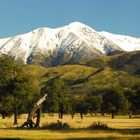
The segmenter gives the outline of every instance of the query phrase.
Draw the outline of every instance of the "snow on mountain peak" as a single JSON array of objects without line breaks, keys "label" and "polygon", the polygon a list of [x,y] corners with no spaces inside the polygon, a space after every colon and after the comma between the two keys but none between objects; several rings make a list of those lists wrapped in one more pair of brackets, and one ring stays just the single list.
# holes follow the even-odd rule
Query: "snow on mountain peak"
[{"label": "snow on mountain peak", "polygon": [[88,26],[82,23],[77,21],[78,22],[73,22],[68,25],[65,26],[68,27],[69,27],[76,30],[85,28],[89,29],[93,31],[95,31],[95,30]]},{"label": "snow on mountain peak", "polygon": [[138,38],[127,36],[122,35],[114,34],[107,32],[104,31],[100,32],[100,34],[106,37],[122,48],[124,51],[129,51],[140,50],[140,40]]},{"label": "snow on mountain peak", "polygon": [[140,50],[140,39],[135,38],[126,36],[119,35],[115,35],[107,32],[98,32],[86,25],[82,23],[78,22],[73,22],[68,25],[58,28],[52,29],[54,28],[49,28],[43,27],[39,28],[27,33],[4,39],[0,39],[0,52],[8,54],[14,57],[17,61],[21,60],[25,63],[40,63],[46,66],[58,65],[68,63],[76,63],[84,60],[91,59],[92,59],[101,55],[106,55],[111,54],[117,51],[127,51]]},{"label": "snow on mountain peak", "polygon": [[76,21],[77,22],[73,22],[68,25],[65,26],[69,26],[80,27],[85,27],[86,26],[86,27],[88,26],[84,24],[80,22]]}]

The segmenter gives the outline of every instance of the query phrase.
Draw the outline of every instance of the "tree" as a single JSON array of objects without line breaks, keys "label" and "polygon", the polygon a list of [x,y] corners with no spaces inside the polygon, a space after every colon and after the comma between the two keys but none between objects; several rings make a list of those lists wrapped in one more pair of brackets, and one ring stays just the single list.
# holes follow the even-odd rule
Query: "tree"
[{"label": "tree", "polygon": [[10,80],[8,84],[5,87],[5,91],[6,91],[8,96],[9,96],[13,99],[13,103],[11,104],[13,104],[14,114],[14,124],[18,124],[17,119],[17,115],[18,117],[19,109],[22,107],[20,106],[24,106],[24,105],[30,97],[32,95],[33,89],[32,85],[32,81],[28,75],[28,77],[23,74],[25,73],[19,72],[18,71],[18,75],[13,78],[15,79]]},{"label": "tree", "polygon": [[126,89],[122,92],[124,92],[124,95],[126,99],[127,99],[129,104],[128,113],[130,120],[132,117],[132,113],[133,115],[136,111],[135,102],[134,104],[135,100],[135,96],[136,96],[135,92],[131,89]]},{"label": "tree", "polygon": [[102,97],[99,95],[89,95],[86,97],[87,107],[88,105],[88,110],[91,114],[94,113],[95,113],[96,116],[97,112],[100,112],[102,103]]},{"label": "tree", "polygon": [[69,104],[69,108],[72,119],[73,119],[75,114],[77,110],[76,109],[76,104],[77,100],[73,95],[71,96],[70,96],[68,100]]},{"label": "tree", "polygon": [[1,113],[3,118],[8,115],[11,114],[12,110],[12,103],[11,105],[12,99],[10,97],[6,96],[5,92],[4,88],[5,90],[5,87],[9,81],[11,79],[12,79],[15,74],[14,71],[16,65],[12,59],[13,58],[6,56],[8,55],[0,54],[0,113]]},{"label": "tree", "polygon": [[135,94],[133,103],[135,107],[137,115],[138,114],[140,113],[140,84],[135,84],[132,88],[133,91],[134,89]]},{"label": "tree", "polygon": [[0,114],[2,115],[2,119],[5,119],[6,116],[10,116],[12,113],[12,105],[10,101],[8,100],[10,100],[9,97],[4,97],[0,95]]},{"label": "tree", "polygon": [[83,118],[83,114],[86,114],[88,110],[87,104],[84,98],[78,98],[75,104],[75,110],[76,108],[75,112],[80,113],[80,116],[82,120]]},{"label": "tree", "polygon": [[[26,126],[31,128],[36,127],[40,127],[41,112],[41,107],[42,103],[46,100],[46,96],[49,95],[47,93],[36,102],[35,103],[32,108],[28,115],[27,119],[20,127],[20,128],[24,128]],[[35,115],[36,114],[37,114],[37,118],[36,123],[32,122],[34,121],[32,120]]]},{"label": "tree", "polygon": [[131,114],[139,114],[140,112],[140,107],[139,109],[140,103],[140,85],[138,84],[137,84],[132,87],[128,89],[125,89],[124,92],[125,97],[128,99],[130,105],[129,106],[129,116],[131,119]]},{"label": "tree", "polygon": [[49,93],[48,94],[48,97],[46,101],[46,104],[48,112],[58,112],[58,115],[61,120],[63,118],[63,114],[65,111],[65,105],[66,99],[66,95],[68,91],[68,87],[63,80],[59,79],[54,79],[56,80],[53,80],[47,84],[45,86],[42,91],[45,92]]},{"label": "tree", "polygon": [[113,119],[116,113],[121,112],[126,112],[128,109],[128,102],[122,93],[118,92],[117,93],[115,89],[111,89],[107,91],[102,97],[103,102],[102,105],[102,111],[105,113],[111,113],[112,117],[112,119]]},{"label": "tree", "polygon": [[12,106],[12,111],[14,114],[14,124],[18,124],[17,117],[20,109],[24,106],[25,102],[30,99],[33,93],[35,93],[32,86],[33,84],[32,79],[28,74],[28,77],[24,71],[22,66],[16,64],[10,57],[3,55],[2,55],[0,59],[0,79],[1,77],[0,84],[0,93],[3,98],[4,99],[8,99],[8,103]]}]

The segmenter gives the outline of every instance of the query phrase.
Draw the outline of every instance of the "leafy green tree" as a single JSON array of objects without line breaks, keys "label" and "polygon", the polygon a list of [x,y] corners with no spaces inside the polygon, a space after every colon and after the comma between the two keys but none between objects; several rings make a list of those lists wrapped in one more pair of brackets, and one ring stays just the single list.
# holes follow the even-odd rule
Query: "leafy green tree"
[{"label": "leafy green tree", "polygon": [[83,118],[83,114],[86,114],[88,111],[88,107],[86,102],[84,98],[78,98],[75,104],[75,110],[76,108],[75,112],[80,113],[80,116],[82,120]]},{"label": "leafy green tree", "polygon": [[133,115],[136,111],[135,102],[136,98],[135,100],[136,96],[136,93],[130,88],[131,89],[126,89],[123,91],[124,93],[125,98],[127,99],[129,104],[128,113],[130,120],[132,117],[132,113]]},{"label": "leafy green tree", "polygon": [[0,61],[0,94],[2,98],[0,98],[5,100],[3,100],[4,102],[7,98],[8,106],[4,103],[1,105],[3,105],[7,108],[9,108],[10,104],[12,107],[12,113],[14,113],[14,124],[18,124],[17,118],[19,111],[24,105],[27,100],[31,99],[32,94],[35,93],[34,89],[32,85],[33,85],[32,78],[23,71],[23,67],[19,65],[17,65],[10,57],[3,55],[5,56],[1,56]]},{"label": "leafy green tree", "polygon": [[45,92],[49,93],[48,94],[48,97],[46,101],[46,107],[48,112],[58,112],[59,119],[60,117],[62,120],[63,116],[64,111],[65,113],[66,100],[66,96],[68,91],[68,87],[63,80],[59,79],[55,79],[56,80],[52,80],[50,83],[46,84],[42,91]]},{"label": "leafy green tree", "polygon": [[126,112],[128,109],[128,102],[127,100],[122,93],[118,92],[114,89],[111,89],[107,91],[102,97],[103,102],[102,105],[102,111],[105,113],[111,113],[112,117],[112,119],[114,118],[115,114],[117,114],[119,112]]},{"label": "leafy green tree", "polygon": [[12,103],[11,105],[12,99],[6,96],[5,91],[4,89],[7,84],[8,84],[9,80],[13,78],[15,74],[14,71],[16,67],[16,65],[11,57],[6,56],[8,55],[0,54],[0,113],[1,113],[3,118],[5,118],[5,116],[10,115],[12,111]]},{"label": "leafy green tree", "polygon": [[0,54],[0,87],[3,87],[3,85],[6,85],[9,80],[15,77],[16,74],[17,76],[16,69],[16,64],[11,57],[8,56],[3,54]]},{"label": "leafy green tree", "polygon": [[10,116],[12,113],[12,105],[10,101],[9,102],[10,98],[8,97],[3,97],[1,94],[0,97],[0,114],[2,115],[2,119],[5,119],[6,116]]},{"label": "leafy green tree", "polygon": [[68,100],[69,104],[69,111],[71,115],[72,119],[73,119],[76,112],[76,105],[77,99],[72,95],[71,95]]},{"label": "leafy green tree", "polygon": [[88,105],[88,110],[91,114],[92,116],[92,113],[95,113],[96,116],[97,112],[100,112],[101,111],[102,99],[101,95],[89,95],[86,97],[87,107]]},{"label": "leafy green tree", "polygon": [[135,94],[133,103],[135,107],[137,115],[138,114],[140,113],[140,84],[135,84],[137,85],[133,86],[132,90],[134,90]]},{"label": "leafy green tree", "polygon": [[25,74],[21,72],[19,73],[18,71],[18,75],[13,78],[15,79],[10,80],[8,84],[5,87],[5,92],[7,92],[6,94],[11,97],[11,98],[13,101],[12,105],[13,103],[14,116],[14,124],[18,124],[17,119],[17,115],[18,117],[19,110],[29,99],[32,94],[33,90],[32,83],[32,81],[28,75],[28,77],[24,75]]},{"label": "leafy green tree", "polygon": [[139,109],[140,103],[140,85],[138,84],[136,84],[136,85],[131,88],[131,86],[129,89],[125,89],[124,92],[125,97],[128,99],[130,105],[129,108],[129,115],[131,119],[131,114],[139,114],[140,112],[140,107]]}]

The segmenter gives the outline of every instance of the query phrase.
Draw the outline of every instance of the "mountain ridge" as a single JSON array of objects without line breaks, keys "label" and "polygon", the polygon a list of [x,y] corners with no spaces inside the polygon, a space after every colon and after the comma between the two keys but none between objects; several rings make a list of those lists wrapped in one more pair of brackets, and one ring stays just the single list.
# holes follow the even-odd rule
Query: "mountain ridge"
[{"label": "mountain ridge", "polygon": [[108,55],[123,51],[129,51],[140,50],[140,39],[127,36],[115,35],[110,33],[104,32],[98,32],[93,29],[90,27],[82,23],[78,22],[73,22],[68,25],[61,27],[53,29],[54,28],[47,28],[45,27],[39,28],[27,33],[11,37],[3,39],[0,39],[0,52],[10,55],[17,61],[21,61],[25,64],[27,64],[34,63],[34,64],[38,63],[44,66],[54,66],[71,63],[79,63],[79,62],[84,60],[88,60],[104,55]]}]

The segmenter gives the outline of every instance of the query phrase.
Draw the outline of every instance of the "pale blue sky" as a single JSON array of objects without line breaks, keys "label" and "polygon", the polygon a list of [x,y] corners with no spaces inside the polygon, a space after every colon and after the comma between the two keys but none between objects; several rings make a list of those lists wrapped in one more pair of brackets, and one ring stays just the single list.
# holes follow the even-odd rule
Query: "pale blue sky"
[{"label": "pale blue sky", "polygon": [[70,23],[71,22],[78,21],[88,25],[98,31],[102,31],[102,30],[114,33],[129,35],[133,36],[140,37],[140,0],[0,0],[0,38],[6,37],[18,34],[25,33],[39,27],[59,27]]}]

